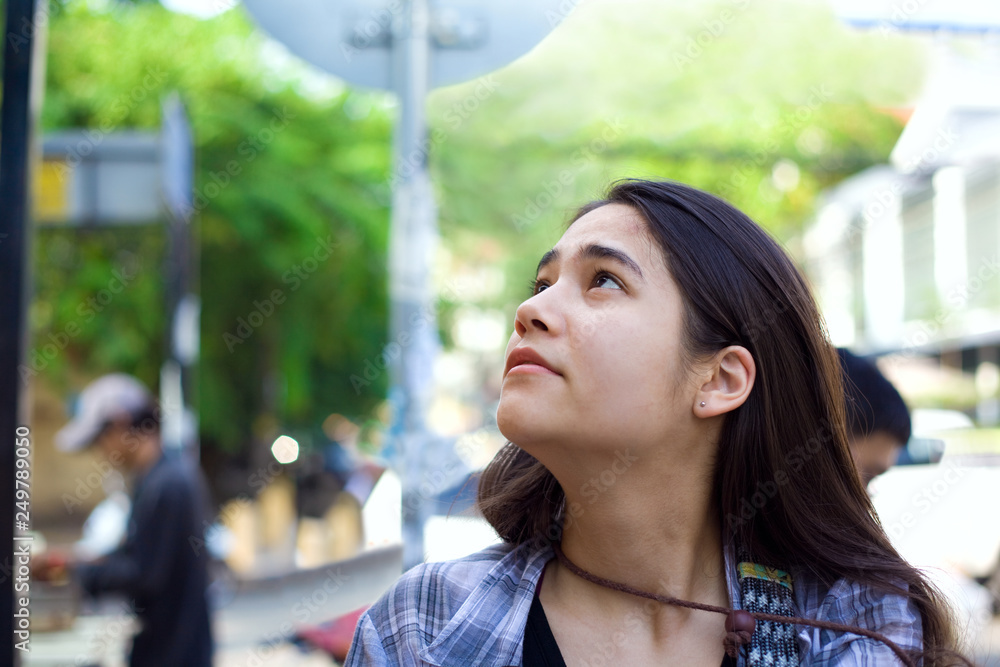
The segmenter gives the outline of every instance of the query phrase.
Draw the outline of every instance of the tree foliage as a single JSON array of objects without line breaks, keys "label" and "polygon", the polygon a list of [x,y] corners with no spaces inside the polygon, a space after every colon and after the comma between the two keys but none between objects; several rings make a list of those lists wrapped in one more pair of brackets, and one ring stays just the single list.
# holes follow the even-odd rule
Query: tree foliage
[{"label": "tree foliage", "polygon": [[[92,128],[95,145],[110,131],[159,128],[162,99],[173,90],[181,92],[193,126],[197,161],[193,224],[200,240],[201,350],[198,399],[202,440],[209,446],[235,452],[278,427],[314,430],[331,411],[357,415],[369,412],[385,391],[384,377],[359,393],[349,381],[367,358],[376,358],[386,337],[386,252],[390,119],[382,97],[343,90],[315,95],[267,60],[261,39],[241,13],[232,11],[209,22],[171,13],[157,5],[119,6],[99,12],[74,3],[52,18],[43,128]],[[36,288],[32,324],[37,343],[74,321],[82,330],[44,371],[59,384],[66,385],[70,368],[86,377],[113,369],[134,372],[155,386],[164,344],[163,276],[165,234],[160,227],[40,230],[36,246]],[[137,278],[97,316],[85,321],[76,310],[109,280],[114,269],[127,260],[139,265]]]},{"label": "tree foliage", "polygon": [[[700,187],[730,200],[786,242],[793,242],[811,215],[821,190],[870,165],[885,161],[903,126],[887,109],[907,105],[919,89],[923,74],[923,46],[910,37],[855,31],[843,25],[821,4],[779,0],[757,3],[725,2],[581,2],[531,54],[487,77],[489,92],[480,81],[440,90],[432,96],[430,115],[442,137],[431,156],[440,193],[442,233],[475,265],[484,238],[521,251],[507,255],[508,274],[519,277],[500,300],[508,311],[519,298],[539,256],[555,242],[572,210],[599,195],[613,179],[628,177],[670,178]],[[788,172],[798,177],[792,186]]]}]

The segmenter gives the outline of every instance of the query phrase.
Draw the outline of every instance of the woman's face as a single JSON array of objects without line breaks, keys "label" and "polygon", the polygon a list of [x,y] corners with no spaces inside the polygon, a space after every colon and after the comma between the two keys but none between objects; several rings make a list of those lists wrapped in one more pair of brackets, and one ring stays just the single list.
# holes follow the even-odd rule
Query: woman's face
[{"label": "woman's face", "polygon": [[697,387],[690,380],[681,355],[682,296],[668,272],[660,248],[647,234],[645,220],[630,207],[613,203],[599,208],[578,219],[540,263],[534,295],[519,306],[508,346],[497,421],[502,434],[549,465],[542,454],[564,445],[576,452],[590,448],[609,450],[668,442],[692,425],[692,404]]}]

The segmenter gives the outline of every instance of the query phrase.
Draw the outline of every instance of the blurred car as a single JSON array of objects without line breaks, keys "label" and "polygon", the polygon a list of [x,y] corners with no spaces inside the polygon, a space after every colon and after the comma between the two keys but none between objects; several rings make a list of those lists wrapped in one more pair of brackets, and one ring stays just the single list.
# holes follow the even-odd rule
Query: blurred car
[{"label": "blurred car", "polygon": [[955,410],[933,409],[914,409],[911,414],[913,436],[909,440],[897,459],[896,465],[908,465],[934,463],[940,462],[945,452],[945,440],[934,436],[950,430],[975,428],[975,424],[966,414]]}]

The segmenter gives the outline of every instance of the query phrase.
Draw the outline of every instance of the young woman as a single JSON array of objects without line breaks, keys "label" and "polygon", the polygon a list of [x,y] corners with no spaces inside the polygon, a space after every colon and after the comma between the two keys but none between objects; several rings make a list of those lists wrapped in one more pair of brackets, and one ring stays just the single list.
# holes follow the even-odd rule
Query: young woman
[{"label": "young woman", "polygon": [[782,249],[749,218],[720,199],[677,183],[630,180],[616,183],[605,200],[584,206],[555,247],[541,258],[530,297],[518,307],[507,353],[497,425],[510,441],[481,476],[479,505],[505,544],[456,561],[426,564],[407,572],[359,621],[348,665],[809,665],[958,664],[948,618],[932,587],[890,546],[854,469],[846,443],[843,393],[838,362],[806,284]]}]

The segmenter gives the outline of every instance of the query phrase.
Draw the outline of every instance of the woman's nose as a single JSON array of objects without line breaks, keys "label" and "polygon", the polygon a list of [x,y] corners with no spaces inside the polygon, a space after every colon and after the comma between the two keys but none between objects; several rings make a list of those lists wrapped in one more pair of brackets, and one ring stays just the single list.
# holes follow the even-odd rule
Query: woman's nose
[{"label": "woman's nose", "polygon": [[557,330],[559,323],[559,316],[543,296],[554,288],[550,287],[543,292],[535,295],[525,301],[517,308],[515,316],[515,332],[523,338],[530,330],[547,332]]}]

